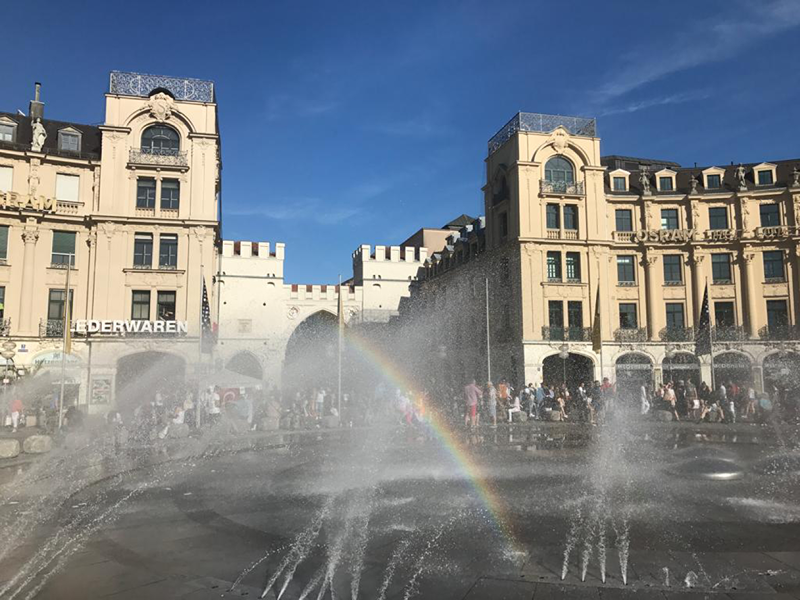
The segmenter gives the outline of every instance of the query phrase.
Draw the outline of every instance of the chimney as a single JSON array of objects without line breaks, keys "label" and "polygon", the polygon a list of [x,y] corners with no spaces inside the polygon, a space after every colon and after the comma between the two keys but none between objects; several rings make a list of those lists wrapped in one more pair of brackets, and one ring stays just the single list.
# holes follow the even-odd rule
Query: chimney
[{"label": "chimney", "polygon": [[40,97],[41,83],[36,81],[35,86],[35,94],[34,99],[29,104],[29,115],[32,120],[41,119],[43,118],[44,103],[40,101]]}]

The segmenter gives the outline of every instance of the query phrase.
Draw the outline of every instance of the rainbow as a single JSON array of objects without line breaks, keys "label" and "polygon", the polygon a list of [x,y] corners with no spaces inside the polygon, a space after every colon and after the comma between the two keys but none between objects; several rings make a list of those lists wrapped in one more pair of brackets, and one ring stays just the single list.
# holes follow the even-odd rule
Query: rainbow
[{"label": "rainbow", "polygon": [[[496,529],[511,546],[512,551],[520,551],[521,547],[518,543],[511,525],[511,520],[504,502],[496,493],[465,445],[441,415],[429,407],[425,407],[425,423],[436,439],[470,483],[480,501],[489,514]],[[417,386],[381,349],[351,330],[343,329],[344,333],[343,338],[345,343],[367,361],[380,371],[383,376],[394,386],[405,391],[418,392]]]}]

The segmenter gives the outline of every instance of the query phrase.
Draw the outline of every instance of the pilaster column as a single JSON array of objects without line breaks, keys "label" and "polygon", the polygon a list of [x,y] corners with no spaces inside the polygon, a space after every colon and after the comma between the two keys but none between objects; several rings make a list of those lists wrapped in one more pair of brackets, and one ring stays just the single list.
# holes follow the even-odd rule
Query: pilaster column
[{"label": "pilaster column", "polygon": [[[702,274],[702,264],[706,256],[695,252],[689,259],[692,281],[692,294],[693,302],[694,324],[698,324],[700,317],[700,312],[702,308],[704,289],[704,280]],[[713,312],[712,306],[708,311]]]},{"label": "pilaster column", "polygon": [[646,297],[647,321],[648,338],[651,340],[656,340],[658,335],[656,319],[656,305],[655,300],[657,295],[661,295],[658,290],[660,289],[655,280],[655,268],[654,266],[658,259],[658,255],[649,255],[644,257],[643,261],[643,265],[645,269],[646,283],[645,289]]},{"label": "pilaster column", "polygon": [[26,227],[22,234],[24,245],[23,266],[21,292],[19,305],[20,307],[20,322],[19,332],[24,335],[33,333],[33,328],[31,322],[31,310],[33,303],[33,296],[35,260],[35,247],[39,238],[39,234],[38,230]]},{"label": "pilaster column", "polygon": [[755,277],[753,264],[756,254],[753,252],[744,251],[742,254],[742,259],[744,263],[744,268],[746,284],[745,292],[747,295],[746,299],[747,313],[748,334],[751,339],[756,339],[758,336],[758,325],[756,321],[757,307],[756,303],[758,282],[756,282]]}]

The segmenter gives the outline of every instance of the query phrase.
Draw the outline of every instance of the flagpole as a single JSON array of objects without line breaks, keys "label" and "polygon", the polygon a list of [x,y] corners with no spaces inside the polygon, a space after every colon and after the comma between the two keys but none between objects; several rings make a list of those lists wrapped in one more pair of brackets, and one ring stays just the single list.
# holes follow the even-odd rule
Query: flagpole
[{"label": "flagpole", "polygon": [[338,346],[337,383],[337,408],[340,426],[342,422],[341,406],[342,394],[342,360],[343,338],[343,324],[344,326],[343,313],[342,282],[341,274],[339,276],[338,295],[337,299],[338,309]]},{"label": "flagpole", "polygon": [[70,349],[71,342],[70,337],[70,324],[71,320],[70,301],[70,282],[71,262],[74,255],[70,254],[67,261],[67,270],[65,288],[65,300],[63,342],[61,362],[61,376],[58,407],[58,428],[61,429],[63,424],[63,412],[65,385],[66,355]]},{"label": "flagpole", "polygon": [[202,370],[203,340],[203,300],[204,278],[204,266],[201,262],[200,269],[200,296],[201,304],[199,312],[198,347],[198,364],[196,369],[198,380],[198,390],[194,405],[195,405],[195,427],[198,432],[201,426],[201,400],[204,391],[200,383],[203,375]]},{"label": "flagpole", "polygon": [[491,381],[491,355],[490,334],[490,330],[489,323],[490,325],[489,308],[489,280],[487,276],[485,279],[485,302],[486,324],[486,339],[487,361],[487,381]]}]

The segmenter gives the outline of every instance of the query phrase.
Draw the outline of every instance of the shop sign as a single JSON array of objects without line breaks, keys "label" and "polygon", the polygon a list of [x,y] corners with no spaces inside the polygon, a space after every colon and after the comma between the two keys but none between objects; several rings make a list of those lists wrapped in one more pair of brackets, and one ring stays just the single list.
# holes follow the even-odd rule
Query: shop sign
[{"label": "shop sign", "polygon": [[[61,365],[64,354],[60,351],[53,351],[41,354],[35,357],[33,361],[34,365],[39,366],[44,366]],[[67,366],[77,366],[81,364],[81,360],[77,357],[67,353],[64,361]]]},{"label": "shop sign", "polygon": [[188,330],[188,322],[181,321],[111,320],[75,320],[72,325],[72,331],[76,334],[98,333],[105,334],[150,333],[186,334]]},{"label": "shop sign", "polygon": [[637,242],[674,242],[685,243],[695,240],[696,229],[673,229],[675,230],[662,229],[658,230],[640,230],[635,232],[634,237]]}]

